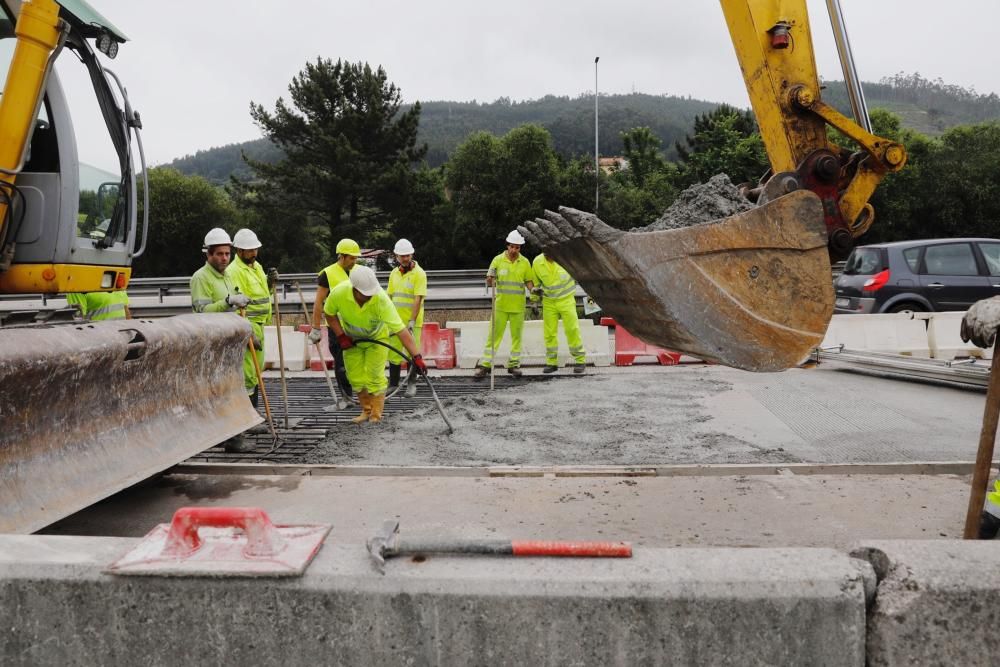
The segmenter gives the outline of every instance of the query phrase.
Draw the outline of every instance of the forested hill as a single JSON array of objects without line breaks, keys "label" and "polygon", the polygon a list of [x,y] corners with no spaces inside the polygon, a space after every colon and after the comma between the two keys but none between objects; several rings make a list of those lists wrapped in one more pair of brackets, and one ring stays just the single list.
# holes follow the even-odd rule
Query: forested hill
[{"label": "forested hill", "polygon": [[[545,127],[552,136],[556,151],[565,156],[593,154],[594,144],[594,101],[592,96],[582,95],[575,98],[551,96],[517,103],[504,97],[491,103],[434,101],[421,103],[419,141],[428,143],[427,161],[434,167],[443,164],[455,147],[474,131],[483,130],[500,135],[520,125],[532,123]],[[1000,98],[995,94],[982,95],[972,90],[925,79],[918,74],[899,74],[876,83],[863,83],[868,108],[884,108],[900,116],[904,126],[925,134],[936,135],[953,126],[1000,118]],[[675,158],[674,143],[690,132],[695,116],[714,109],[717,103],[681,97],[632,94],[600,96],[600,152],[604,155],[618,155],[622,149],[620,133],[635,127],[649,126],[662,141],[667,158]],[[250,171],[241,158],[241,151],[258,160],[271,161],[280,157],[280,153],[266,138],[204,150],[173,161],[169,165],[186,174],[198,174],[215,183],[225,183],[231,174],[248,179]],[[826,81],[823,94],[825,100],[850,115],[845,86],[842,81]]]}]

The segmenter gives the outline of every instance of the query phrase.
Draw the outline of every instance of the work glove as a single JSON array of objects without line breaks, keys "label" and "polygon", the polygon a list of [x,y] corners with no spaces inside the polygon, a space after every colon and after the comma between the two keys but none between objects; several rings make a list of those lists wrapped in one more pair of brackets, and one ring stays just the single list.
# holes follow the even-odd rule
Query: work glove
[{"label": "work glove", "polygon": [[254,333],[251,336],[251,340],[253,344],[254,349],[257,351],[261,351],[263,348],[263,344],[260,338]]},{"label": "work glove", "polygon": [[540,315],[540,305],[536,300],[532,300],[530,304],[530,308],[531,312],[533,318],[537,319]]},{"label": "work glove", "polygon": [[427,367],[426,363],[420,354],[416,354],[412,359],[413,365],[419,375],[423,376],[427,374]]},{"label": "work glove", "polygon": [[353,339],[345,333],[343,333],[337,336],[338,343],[342,351],[350,348],[354,346]]},{"label": "work glove", "polygon": [[267,278],[267,282],[268,290],[271,291],[275,288],[279,280],[279,274],[277,268],[272,268],[268,270]]},{"label": "work glove", "polygon": [[411,334],[414,334],[417,330],[417,328],[415,320],[410,320],[408,324],[408,328]]},{"label": "work glove", "polygon": [[314,344],[319,344],[322,339],[322,333],[321,328],[317,327],[312,327],[311,331],[309,332],[308,337],[309,341]]},{"label": "work glove", "polygon": [[239,308],[246,308],[250,302],[250,298],[243,294],[238,293],[234,294],[231,294],[226,297],[226,302],[229,306]]},{"label": "work glove", "polygon": [[988,348],[993,344],[1000,322],[1000,297],[994,297],[979,301],[972,305],[963,317],[960,330],[961,339],[965,342],[971,341],[974,345],[983,348]]}]

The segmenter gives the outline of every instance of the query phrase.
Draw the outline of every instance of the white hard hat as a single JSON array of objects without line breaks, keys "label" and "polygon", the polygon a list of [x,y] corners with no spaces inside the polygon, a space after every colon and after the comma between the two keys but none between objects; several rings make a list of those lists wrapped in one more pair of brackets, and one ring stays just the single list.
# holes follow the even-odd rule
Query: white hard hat
[{"label": "white hard hat", "polygon": [[350,281],[353,287],[366,296],[372,296],[379,290],[379,284],[375,272],[369,267],[362,265],[356,265],[349,275]]},{"label": "white hard hat", "polygon": [[205,235],[204,244],[206,251],[210,246],[221,245],[231,245],[232,242],[227,232],[221,228],[213,228]]},{"label": "white hard hat", "polygon": [[393,252],[397,255],[412,255],[415,251],[413,245],[406,239],[401,239],[396,242]]},{"label": "white hard hat", "polygon": [[255,233],[248,229],[245,228],[238,230],[234,236],[232,244],[238,249],[247,250],[260,248],[262,245]]},{"label": "white hard hat", "polygon": [[512,230],[506,238],[506,242],[510,244],[524,245],[526,242],[523,236],[516,230]]}]

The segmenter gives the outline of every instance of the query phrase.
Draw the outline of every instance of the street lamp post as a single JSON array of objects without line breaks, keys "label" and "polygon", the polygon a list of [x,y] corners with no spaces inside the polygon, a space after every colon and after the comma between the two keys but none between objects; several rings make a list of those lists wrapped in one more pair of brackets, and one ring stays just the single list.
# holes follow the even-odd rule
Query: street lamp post
[{"label": "street lamp post", "polygon": [[599,176],[600,172],[599,157],[598,108],[598,102],[599,98],[598,89],[598,66],[599,56],[594,59],[595,69],[595,209],[594,211],[595,215],[599,215]]}]

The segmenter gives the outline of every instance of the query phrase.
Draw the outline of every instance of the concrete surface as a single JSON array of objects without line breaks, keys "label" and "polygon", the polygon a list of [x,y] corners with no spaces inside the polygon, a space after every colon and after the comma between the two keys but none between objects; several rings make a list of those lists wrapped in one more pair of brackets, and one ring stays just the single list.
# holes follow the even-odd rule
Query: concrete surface
[{"label": "concrete surface", "polygon": [[876,667],[886,665],[996,665],[1000,659],[1000,552],[995,542],[900,541],[867,543],[854,553],[872,561],[879,579],[876,599],[869,612],[867,649],[869,665]]},{"label": "concrete surface", "polygon": [[100,570],[135,541],[121,539],[0,536],[0,662],[6,665],[39,664],[164,665],[182,664],[387,665],[639,665],[672,664],[864,665],[866,584],[869,591],[875,580],[868,564],[826,549],[692,550],[638,549],[632,559],[558,559],[482,557],[436,557],[389,560],[384,576],[375,572],[363,545],[328,541],[301,580],[116,578]]},{"label": "concrete surface", "polygon": [[330,523],[333,527],[331,539],[334,543],[367,541],[386,519],[399,519],[403,530],[472,537],[505,537],[515,539],[566,539],[627,540],[644,547],[772,547],[781,546],[849,548],[859,541],[889,539],[956,539],[961,536],[968,493],[968,478],[949,475],[800,475],[780,474],[696,477],[538,477],[524,478],[387,476],[311,477],[300,476],[170,475],[131,488],[45,529],[49,534],[142,537],[157,523],[168,522],[176,509],[186,506],[260,506],[280,523]]},{"label": "concrete surface", "polygon": [[529,383],[490,394],[485,379],[482,394],[445,400],[445,408],[456,431],[449,437],[432,403],[412,414],[390,414],[380,425],[339,424],[330,429],[326,443],[302,457],[301,462],[388,465],[564,465],[587,464],[640,465],[692,463],[869,462],[974,460],[983,411],[984,394],[843,372],[827,366],[809,370],[794,369],[781,373],[755,374],[718,366],[697,365],[665,367],[651,366],[628,369],[588,369],[588,376]]}]

